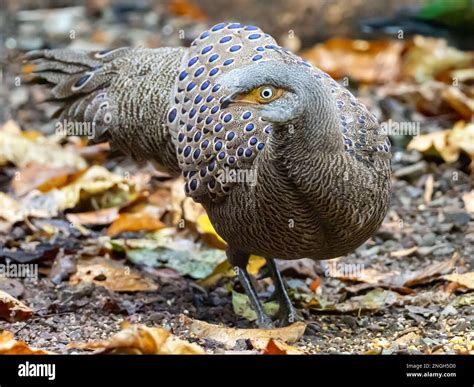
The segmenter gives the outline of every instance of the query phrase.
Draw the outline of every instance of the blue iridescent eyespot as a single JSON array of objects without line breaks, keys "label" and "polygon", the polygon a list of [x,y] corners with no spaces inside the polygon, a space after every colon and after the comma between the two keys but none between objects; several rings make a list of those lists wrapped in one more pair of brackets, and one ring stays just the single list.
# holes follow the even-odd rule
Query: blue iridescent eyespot
[{"label": "blue iridescent eyespot", "polygon": [[205,168],[202,168],[200,171],[200,176],[203,178],[206,176],[207,172]]},{"label": "blue iridescent eyespot", "polygon": [[196,159],[200,156],[201,152],[200,149],[195,149],[195,151],[193,153],[193,158]]},{"label": "blue iridescent eyespot", "polygon": [[202,101],[203,97],[201,95],[197,95],[194,101],[194,104],[198,104]]},{"label": "blue iridescent eyespot", "polygon": [[352,146],[353,143],[352,142],[349,138],[345,138],[344,141],[347,145]]},{"label": "blue iridescent eyespot", "polygon": [[228,159],[228,162],[231,164],[235,163],[235,158],[234,156],[230,156]]},{"label": "blue iridescent eyespot", "polygon": [[237,153],[238,156],[242,156],[244,152],[244,149],[242,148],[238,148]]},{"label": "blue iridescent eyespot", "polygon": [[221,44],[229,42],[232,38],[231,36],[224,36],[224,37],[220,39],[219,43],[221,43]]},{"label": "blue iridescent eyespot", "polygon": [[185,157],[189,156],[189,153],[190,155],[192,149],[191,146],[189,146],[189,145],[185,147],[184,150],[184,155]]},{"label": "blue iridescent eyespot", "polygon": [[181,81],[185,79],[187,77],[188,73],[186,71],[182,71],[179,76],[179,80]]},{"label": "blue iridescent eyespot", "polygon": [[258,54],[256,55],[252,58],[253,61],[257,61],[261,59],[262,59],[262,55]]},{"label": "blue iridescent eyespot", "polygon": [[214,131],[217,133],[222,130],[223,126],[221,123],[219,123],[214,127]]},{"label": "blue iridescent eyespot", "polygon": [[226,25],[226,23],[220,23],[218,24],[213,27],[212,27],[211,31],[215,31],[213,32],[223,29]]},{"label": "blue iridescent eyespot", "polygon": [[182,133],[181,132],[178,136],[178,141],[181,142],[185,139],[185,135]]},{"label": "blue iridescent eyespot", "polygon": [[205,105],[203,105],[201,106],[199,111],[201,112],[199,113],[203,113],[207,108],[207,106]]},{"label": "blue iridescent eyespot", "polygon": [[195,77],[199,77],[204,71],[206,69],[202,66],[203,67],[198,68],[194,74]]},{"label": "blue iridescent eyespot", "polygon": [[253,145],[257,144],[258,141],[257,138],[253,137],[249,140],[249,144],[253,146]]},{"label": "blue iridescent eyespot", "polygon": [[201,41],[202,40],[208,37],[209,36],[209,32],[207,31],[203,32],[200,36]]},{"label": "blue iridescent eyespot", "polygon": [[252,31],[260,29],[259,28],[255,26],[249,25],[251,26],[247,26],[243,29],[245,30],[248,31]]},{"label": "blue iridescent eyespot", "polygon": [[257,147],[258,150],[262,150],[265,146],[265,144],[263,143],[259,143]]},{"label": "blue iridescent eyespot", "polygon": [[213,171],[216,165],[216,163],[217,162],[213,161],[208,165],[208,170],[211,171]]},{"label": "blue iridescent eyespot", "polygon": [[211,63],[215,61],[219,58],[219,55],[218,54],[214,54],[209,57],[209,62]]},{"label": "blue iridescent eyespot", "polygon": [[212,92],[217,92],[220,88],[221,87],[220,84],[216,84],[212,89]]},{"label": "blue iridescent eyespot", "polygon": [[219,107],[217,105],[215,106],[211,109],[211,113],[214,114],[218,112],[219,111]]},{"label": "blue iridescent eyespot", "polygon": [[87,74],[83,76],[74,84],[73,88],[78,88],[84,85],[92,76],[92,74]]},{"label": "blue iridescent eyespot", "polygon": [[228,59],[224,61],[223,64],[225,66],[227,66],[233,63],[234,61],[234,59]]},{"label": "blue iridescent eyespot", "polygon": [[198,57],[193,57],[193,58],[189,60],[188,65],[188,67],[192,67],[198,60]]},{"label": "blue iridescent eyespot", "polygon": [[248,36],[248,39],[253,40],[259,39],[261,38],[261,34],[252,34]]},{"label": "blue iridescent eyespot", "polygon": [[247,111],[242,115],[242,119],[249,119],[251,116],[252,115],[251,112]]},{"label": "blue iridescent eyespot", "polygon": [[198,183],[197,179],[192,179],[189,185],[191,189],[192,190],[196,190],[198,185]]},{"label": "blue iridescent eyespot", "polygon": [[203,55],[211,51],[213,47],[214,46],[210,45],[205,47],[204,47],[201,52],[202,55],[203,53]]},{"label": "blue iridescent eyespot", "polygon": [[203,82],[200,89],[203,90],[207,89],[209,87],[210,83],[207,79],[205,82]]},{"label": "blue iridescent eyespot", "polygon": [[239,23],[232,23],[228,25],[227,28],[229,29],[233,29],[240,28],[241,26],[241,24]]},{"label": "blue iridescent eyespot", "polygon": [[207,148],[209,144],[209,140],[205,139],[207,140],[204,140],[201,144],[201,148],[203,149]]},{"label": "blue iridescent eyespot", "polygon": [[242,46],[240,45],[234,45],[230,47],[229,51],[231,52],[235,52],[241,49]]},{"label": "blue iridescent eyespot", "polygon": [[196,132],[194,136],[194,141],[196,142],[200,140],[202,136],[201,132]]},{"label": "blue iridescent eyespot", "polygon": [[186,125],[186,130],[189,132],[190,131],[194,128],[193,125],[189,124]]},{"label": "blue iridescent eyespot", "polygon": [[224,151],[222,151],[218,154],[218,158],[222,160],[223,159],[225,158],[226,154]]},{"label": "blue iridescent eyespot", "polygon": [[214,96],[210,95],[206,98],[206,102],[208,103],[212,101],[213,99],[214,101]]},{"label": "blue iridescent eyespot", "polygon": [[231,131],[229,133],[228,131],[226,138],[228,141],[232,141],[234,139],[235,135],[235,133]]},{"label": "blue iridescent eyespot", "polygon": [[227,114],[223,117],[224,122],[228,123],[229,122],[232,120],[232,115],[229,113]]},{"label": "blue iridescent eyespot", "polygon": [[246,125],[245,130],[248,131],[252,131],[254,128],[255,127],[253,123],[250,123]]},{"label": "blue iridescent eyespot", "polygon": [[265,50],[264,47],[260,46],[256,48],[256,51],[263,52]]},{"label": "blue iridescent eyespot", "polygon": [[213,120],[213,118],[209,116],[208,116],[205,121],[205,122],[208,126]]},{"label": "blue iridescent eyespot", "polygon": [[209,73],[209,76],[213,76],[216,75],[219,71],[220,70],[216,67],[217,68],[213,68]]},{"label": "blue iridescent eyespot", "polygon": [[222,149],[222,145],[223,145],[221,141],[217,141],[214,146],[214,148],[216,151],[220,151]]},{"label": "blue iridescent eyespot", "polygon": [[195,108],[192,108],[190,111],[189,116],[190,118],[194,118],[194,116],[195,116],[197,112]]},{"label": "blue iridescent eyespot", "polygon": [[196,84],[194,82],[190,82],[187,86],[186,90],[189,92],[190,91],[196,87]]},{"label": "blue iridescent eyespot", "polygon": [[171,124],[176,118],[177,114],[177,110],[178,109],[174,108],[169,112],[168,119],[168,120]]},{"label": "blue iridescent eyespot", "polygon": [[246,149],[245,152],[245,157],[251,157],[253,153],[251,149]]}]

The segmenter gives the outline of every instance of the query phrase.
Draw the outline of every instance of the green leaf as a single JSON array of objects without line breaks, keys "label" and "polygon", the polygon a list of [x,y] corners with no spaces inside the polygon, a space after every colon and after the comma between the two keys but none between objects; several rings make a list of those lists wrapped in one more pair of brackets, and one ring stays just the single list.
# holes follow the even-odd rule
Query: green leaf
[{"label": "green leaf", "polygon": [[[247,295],[232,291],[232,301],[234,312],[238,315],[245,318],[250,321],[255,321],[257,317],[255,312],[250,305],[250,301]],[[278,302],[272,301],[263,304],[264,309],[265,313],[271,316],[275,315],[278,311],[279,307]]]},{"label": "green leaf", "polygon": [[226,255],[224,251],[216,249],[204,249],[192,252],[181,250],[176,250],[165,247],[158,247],[154,249],[146,248],[127,250],[127,256],[130,261],[137,265],[156,267],[167,267],[175,270],[182,275],[188,275],[196,279],[201,279],[206,277],[212,273],[216,266],[226,260]]}]

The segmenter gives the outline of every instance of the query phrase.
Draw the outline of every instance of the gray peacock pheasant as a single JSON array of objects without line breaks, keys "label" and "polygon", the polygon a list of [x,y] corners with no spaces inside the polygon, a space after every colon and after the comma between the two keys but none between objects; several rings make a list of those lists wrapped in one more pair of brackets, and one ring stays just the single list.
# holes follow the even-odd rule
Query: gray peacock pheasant
[{"label": "gray peacock pheasant", "polygon": [[228,243],[227,259],[238,269],[239,278],[257,314],[258,326],[271,326],[272,322],[264,313],[246,268],[250,253],[266,257],[280,305],[278,317],[283,325],[299,317],[289,299],[274,260],[308,258],[319,260],[333,258],[350,252],[370,237],[380,225],[388,208],[390,192],[390,144],[373,115],[349,92],[326,74],[277,44],[274,39],[255,26],[243,26],[237,23],[221,23],[204,32],[187,48],[125,49],[88,53],[58,49],[30,52],[27,59],[34,65],[34,79],[50,84],[53,99],[61,103],[60,119],[94,123],[97,140],[107,139],[122,151],[138,159],[152,160],[161,168],[184,177],[186,194],[204,205],[216,230]]}]

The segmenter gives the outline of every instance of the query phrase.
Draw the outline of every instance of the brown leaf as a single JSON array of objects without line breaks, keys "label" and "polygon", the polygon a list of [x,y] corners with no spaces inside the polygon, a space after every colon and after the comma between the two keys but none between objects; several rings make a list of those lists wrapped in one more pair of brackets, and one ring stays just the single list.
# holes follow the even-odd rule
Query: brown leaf
[{"label": "brown leaf", "polygon": [[0,331],[0,354],[5,355],[40,355],[55,354],[52,352],[43,350],[35,348],[30,347],[24,342],[15,340],[12,332],[6,331]]},{"label": "brown leaf", "polygon": [[157,285],[151,280],[142,276],[137,272],[117,261],[101,257],[97,257],[89,260],[85,259],[80,260],[77,264],[77,271],[70,279],[70,284],[75,285],[82,282],[90,282],[114,291],[121,292],[154,291],[158,289]]},{"label": "brown leaf", "polygon": [[403,274],[403,286],[411,287],[412,286],[427,283],[434,279],[439,278],[442,274],[446,274],[454,269],[455,264],[459,258],[459,253],[455,252],[450,260],[435,263],[424,268],[414,271]]},{"label": "brown leaf", "polygon": [[144,231],[156,231],[167,226],[155,217],[146,213],[122,213],[110,226],[107,230],[107,235],[112,236],[119,234],[123,232]]},{"label": "brown leaf", "polygon": [[293,343],[299,340],[305,332],[306,324],[302,322],[298,322],[286,327],[271,329],[245,329],[229,328],[218,325],[211,324],[201,321],[192,319],[186,316],[182,315],[181,320],[184,326],[188,328],[190,332],[200,338],[213,339],[223,344],[228,348],[232,348],[236,345],[237,340],[274,339],[289,343]]},{"label": "brown leaf", "polygon": [[455,48],[451,47],[447,44],[446,40],[428,37],[416,36],[411,43],[405,55],[404,61],[402,69],[403,76],[422,82],[431,79],[441,72],[449,69],[460,68],[464,66],[469,66],[472,60],[472,53],[460,51]]},{"label": "brown leaf", "polygon": [[0,317],[10,322],[22,321],[28,319],[32,316],[33,312],[30,308],[23,303],[0,289]]},{"label": "brown leaf", "polygon": [[122,324],[122,330],[108,340],[104,341],[87,343],[70,343],[67,347],[91,350],[100,350],[100,353],[123,354],[163,355],[176,354],[184,355],[195,354],[203,354],[205,350],[196,344],[187,342],[178,338],[165,329],[160,327],[148,327],[144,325],[132,325],[126,322]]},{"label": "brown leaf", "polygon": [[474,272],[466,272],[468,273],[460,274],[449,274],[442,277],[442,278],[447,280],[453,282],[457,283],[466,288],[470,289],[474,289]]},{"label": "brown leaf", "polygon": [[262,354],[269,355],[279,355],[306,354],[303,350],[285,343],[279,340],[270,338],[259,338],[255,339],[251,339],[250,341],[253,348],[258,350],[262,352]]},{"label": "brown leaf", "polygon": [[109,224],[116,220],[119,216],[119,207],[109,207],[111,208],[106,208],[95,211],[92,211],[80,213],[70,213],[66,214],[66,218],[73,224],[88,225],[104,225]]},{"label": "brown leaf", "polygon": [[46,192],[54,188],[58,188],[65,185],[70,181],[72,176],[78,171],[74,166],[68,166],[52,167],[35,163],[31,163],[17,171],[16,177],[12,181],[11,185],[17,196],[22,196],[34,189],[38,189],[42,192]]},{"label": "brown leaf", "polygon": [[306,51],[301,55],[306,59],[329,74],[334,78],[339,79],[345,76],[348,76],[358,81],[366,83],[383,83],[392,81],[399,76],[401,63],[401,53],[404,47],[404,42],[393,40],[368,41],[362,40],[353,40],[342,38],[333,38]]}]

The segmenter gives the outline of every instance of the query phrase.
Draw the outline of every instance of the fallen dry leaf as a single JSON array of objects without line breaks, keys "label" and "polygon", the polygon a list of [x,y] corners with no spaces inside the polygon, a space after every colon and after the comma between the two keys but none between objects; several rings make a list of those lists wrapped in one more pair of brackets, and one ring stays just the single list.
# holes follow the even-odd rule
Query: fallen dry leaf
[{"label": "fallen dry leaf", "polygon": [[12,181],[11,185],[17,196],[22,196],[34,189],[37,189],[42,192],[46,192],[54,188],[58,188],[65,185],[78,170],[74,167],[70,166],[52,167],[35,163],[31,163],[18,171],[15,177]]},{"label": "fallen dry leaf", "polygon": [[7,122],[0,130],[0,165],[10,162],[19,167],[24,167],[31,163],[35,163],[52,167],[61,167],[68,166],[76,168],[80,170],[86,168],[87,164],[84,159],[72,151],[64,149],[58,145],[42,137],[33,140],[29,138],[21,132],[17,133],[9,129],[4,129],[7,125],[11,126],[13,124]]},{"label": "fallen dry leaf", "polygon": [[211,324],[190,318],[181,314],[180,319],[183,325],[193,334],[200,338],[213,339],[223,344],[228,348],[233,348],[239,340],[272,339],[278,340],[287,343],[294,343],[302,337],[306,328],[306,324],[302,322],[298,322],[286,327],[271,329],[248,329],[228,328],[223,326]]},{"label": "fallen dry leaf", "polygon": [[404,57],[402,69],[402,73],[404,77],[411,78],[420,82],[424,82],[434,77],[438,74],[449,69],[461,68],[465,66],[470,66],[471,62],[473,58],[472,53],[461,51],[449,46],[445,40],[436,38],[426,37],[418,35],[412,41]]},{"label": "fallen dry leaf", "polygon": [[463,195],[463,200],[466,211],[470,213],[472,215],[474,215],[474,190],[469,191],[471,192],[465,193]]},{"label": "fallen dry leaf", "polygon": [[256,339],[251,339],[250,341],[253,348],[259,350],[262,354],[269,355],[287,355],[302,354],[306,354],[303,350],[285,343],[279,340],[274,339],[262,338],[258,338]]},{"label": "fallen dry leaf", "polygon": [[137,272],[117,261],[101,257],[97,257],[92,259],[82,259],[77,264],[77,269],[76,273],[72,275],[69,282],[73,285],[83,282],[90,282],[113,291],[122,292],[153,291],[158,289],[157,285],[151,280],[142,276]]},{"label": "fallen dry leaf", "polygon": [[55,354],[52,352],[43,350],[35,348],[30,347],[24,342],[15,340],[12,332],[6,331],[0,331],[0,355],[42,355]]},{"label": "fallen dry leaf", "polygon": [[468,273],[460,274],[449,274],[442,277],[442,278],[447,280],[453,282],[457,283],[466,288],[470,289],[474,289],[474,272],[466,272]]},{"label": "fallen dry leaf", "polygon": [[155,231],[166,227],[167,226],[154,216],[146,213],[122,213],[110,226],[107,230],[107,235],[112,236],[119,234],[123,232],[144,231]]},{"label": "fallen dry leaf", "polygon": [[342,38],[333,38],[324,43],[318,44],[314,47],[304,52],[302,56],[321,69],[337,79],[348,76],[358,81],[366,83],[384,83],[395,80],[399,75],[401,63],[401,54],[404,47],[404,42],[393,40],[368,41],[364,40],[354,40]]},{"label": "fallen dry leaf", "polygon": [[214,247],[222,249],[226,249],[227,245],[225,241],[219,236],[214,228],[211,223],[209,218],[205,213],[197,218],[197,228],[198,232],[202,235],[203,240],[210,245]]},{"label": "fallen dry leaf", "polygon": [[66,218],[73,224],[88,225],[105,225],[111,223],[119,217],[119,207],[112,207],[95,211],[91,211],[80,213],[70,213],[66,214]]},{"label": "fallen dry leaf", "polygon": [[167,355],[174,354],[184,355],[197,354],[204,354],[203,348],[196,344],[187,342],[178,338],[166,329],[159,327],[148,327],[144,325],[132,325],[126,322],[121,325],[122,330],[108,340],[104,341],[87,343],[70,343],[67,347],[88,350],[98,350],[102,353],[119,354]]},{"label": "fallen dry leaf", "polygon": [[402,277],[403,281],[403,286],[410,287],[416,285],[427,283],[453,270],[455,265],[459,258],[459,254],[457,252],[453,254],[452,258],[446,261],[437,262],[424,268],[417,270],[405,273]]},{"label": "fallen dry leaf", "polygon": [[10,322],[22,321],[28,319],[32,316],[33,312],[30,308],[20,301],[7,293],[1,290],[0,291],[0,318],[4,319]]}]

